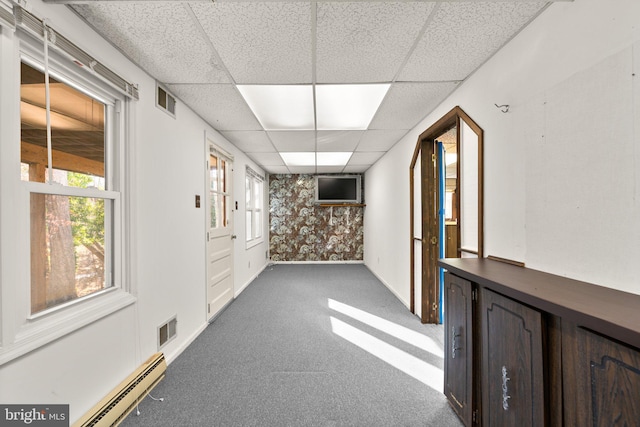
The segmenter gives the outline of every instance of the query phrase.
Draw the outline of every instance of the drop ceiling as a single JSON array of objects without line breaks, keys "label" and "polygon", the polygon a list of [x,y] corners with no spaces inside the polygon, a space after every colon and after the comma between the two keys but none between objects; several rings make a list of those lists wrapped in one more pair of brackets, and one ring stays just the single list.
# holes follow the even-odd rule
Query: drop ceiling
[{"label": "drop ceiling", "polygon": [[[206,1],[48,0],[52,3],[65,3],[126,55],[160,82],[183,103],[187,105],[269,173],[360,173],[365,171],[452,92],[463,81],[541,12],[549,3],[527,0],[424,2],[343,1],[331,2],[287,1]],[[265,127],[242,94],[241,89],[249,86],[284,86],[284,92],[276,92],[275,100],[287,102],[287,95],[278,95],[296,88],[311,91],[310,105],[304,107],[312,112],[312,124],[302,129]],[[317,96],[320,92],[347,90],[352,85],[389,85],[380,103],[374,106],[372,118],[364,127],[345,129],[319,121]],[[286,165],[282,153],[349,153],[346,165]]]}]

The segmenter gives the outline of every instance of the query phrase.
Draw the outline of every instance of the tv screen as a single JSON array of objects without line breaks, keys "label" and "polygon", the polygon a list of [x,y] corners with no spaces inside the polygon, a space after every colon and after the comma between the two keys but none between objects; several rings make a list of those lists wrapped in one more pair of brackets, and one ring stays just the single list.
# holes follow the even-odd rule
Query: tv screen
[{"label": "tv screen", "polygon": [[323,176],[316,176],[316,202],[323,203],[360,203],[361,199],[361,179],[360,175],[329,175]]}]

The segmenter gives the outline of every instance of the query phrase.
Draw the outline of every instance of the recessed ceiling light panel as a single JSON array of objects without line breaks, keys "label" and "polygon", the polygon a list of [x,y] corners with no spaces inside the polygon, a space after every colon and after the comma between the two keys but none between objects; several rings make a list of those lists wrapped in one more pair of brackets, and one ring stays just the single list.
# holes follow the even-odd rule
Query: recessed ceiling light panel
[{"label": "recessed ceiling light panel", "polygon": [[313,104],[313,94],[312,87],[308,85],[238,85],[237,88],[265,130],[315,130]]},{"label": "recessed ceiling light panel", "polygon": [[347,164],[352,155],[352,152],[316,152],[318,166],[343,166]]},{"label": "recessed ceiling light panel", "polygon": [[280,154],[283,160],[287,166],[315,166],[316,158],[314,152],[281,152]]},{"label": "recessed ceiling light panel", "polygon": [[316,85],[317,130],[363,130],[367,128],[390,87],[390,84],[363,84],[359,85]]},{"label": "recessed ceiling light panel", "polygon": [[347,164],[353,153],[349,152],[281,152],[280,155],[287,166],[343,166]]}]

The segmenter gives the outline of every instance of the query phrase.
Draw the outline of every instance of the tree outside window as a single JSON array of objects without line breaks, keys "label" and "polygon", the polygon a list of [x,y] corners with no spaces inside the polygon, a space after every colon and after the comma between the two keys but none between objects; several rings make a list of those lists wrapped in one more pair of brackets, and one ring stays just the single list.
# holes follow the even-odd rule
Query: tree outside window
[{"label": "tree outside window", "polygon": [[109,245],[113,204],[113,196],[106,191],[105,176],[105,139],[106,105],[66,84],[51,78],[49,84],[51,137],[47,138],[47,125],[45,95],[45,76],[41,71],[23,62],[21,68],[21,180],[29,182],[30,200],[31,266],[31,314],[37,313],[112,286],[109,270],[111,265],[106,249]]}]

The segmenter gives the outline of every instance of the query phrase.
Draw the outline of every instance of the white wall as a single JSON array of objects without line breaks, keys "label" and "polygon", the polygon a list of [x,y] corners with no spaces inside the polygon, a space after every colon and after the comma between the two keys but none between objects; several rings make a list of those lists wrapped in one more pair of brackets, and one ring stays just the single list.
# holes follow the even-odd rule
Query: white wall
[{"label": "white wall", "polygon": [[[640,254],[640,168],[640,3],[635,0],[579,0],[553,4],[473,75],[366,173],[365,264],[409,305],[409,164],[418,135],[458,104],[485,130],[485,254],[523,261],[529,267],[639,294]],[[510,104],[510,113],[502,114],[493,104]]]},{"label": "white wall", "polygon": [[[0,366],[0,403],[55,403],[70,404],[72,423],[157,350],[157,327],[176,314],[178,318],[178,336],[163,349],[169,360],[173,360],[206,326],[205,269],[205,209],[195,207],[195,195],[205,196],[205,133],[219,145],[234,156],[234,201],[238,200],[239,210],[235,212],[235,292],[239,293],[266,265],[267,241],[247,250],[244,243],[244,176],[247,163],[256,171],[264,172],[218,133],[179,101],[176,120],[155,107],[155,80],[124,58],[117,50],[91,30],[75,15],[62,5],[51,5],[34,0],[29,2],[33,15],[48,19],[48,24],[128,80],[139,84],[140,100],[133,102],[132,157],[132,189],[130,193],[131,213],[130,235],[132,244],[130,264],[132,271],[131,290],[137,297],[136,303],[36,350]],[[1,112],[19,104],[3,98]],[[3,251],[0,263],[7,269],[10,253]],[[13,140],[4,140],[0,144],[19,144]],[[1,88],[9,87],[4,75]],[[3,224],[11,224],[11,219],[4,216]],[[0,187],[7,194],[6,185]],[[266,217],[264,229],[268,231]]]}]

